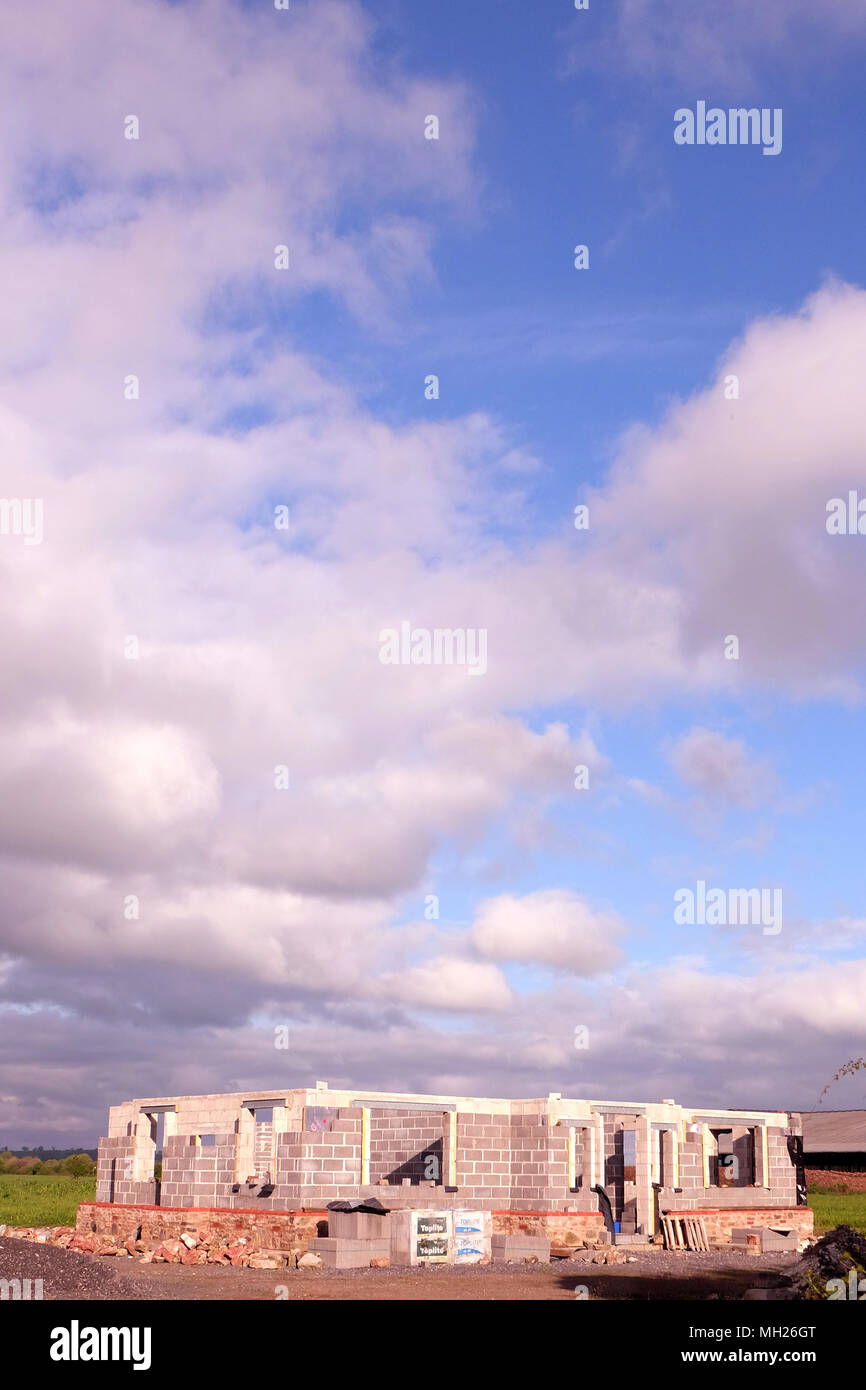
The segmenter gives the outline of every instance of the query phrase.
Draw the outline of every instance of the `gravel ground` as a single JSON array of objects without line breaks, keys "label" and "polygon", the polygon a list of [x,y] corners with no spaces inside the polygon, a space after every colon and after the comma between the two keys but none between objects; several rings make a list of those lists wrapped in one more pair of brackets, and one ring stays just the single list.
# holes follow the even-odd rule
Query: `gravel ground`
[{"label": "gravel ground", "polygon": [[725,1252],[702,1254],[659,1251],[638,1253],[635,1263],[610,1266],[592,1264],[593,1251],[579,1252],[571,1259],[535,1265],[496,1263],[484,1267],[441,1265],[402,1270],[363,1268],[353,1271],[320,1269],[261,1271],[220,1266],[140,1265],[132,1259],[93,1257],[27,1241],[4,1238],[0,1240],[0,1279],[43,1279],[45,1300],[192,1300],[221,1301],[274,1300],[281,1285],[287,1289],[289,1300],[361,1301],[426,1300],[573,1300],[576,1284],[586,1284],[591,1298],[652,1300],[741,1299],[745,1290],[772,1281],[774,1275],[796,1261],[797,1255],[778,1254],[753,1257]]},{"label": "gravel ground", "polygon": [[155,1290],[151,1283],[141,1283],[136,1278],[120,1279],[111,1260],[91,1258],[50,1245],[0,1237],[0,1279],[43,1279],[43,1297],[46,1301],[58,1299],[124,1299],[173,1297],[172,1293]]}]

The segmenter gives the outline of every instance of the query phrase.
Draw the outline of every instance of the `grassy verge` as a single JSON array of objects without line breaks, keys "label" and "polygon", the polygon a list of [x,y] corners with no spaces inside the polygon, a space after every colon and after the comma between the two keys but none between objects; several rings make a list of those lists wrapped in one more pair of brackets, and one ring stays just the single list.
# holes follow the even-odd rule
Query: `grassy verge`
[{"label": "grassy verge", "polygon": [[54,1177],[35,1175],[1,1174],[0,1179],[0,1223],[16,1226],[74,1225],[79,1202],[95,1200],[95,1178]]},{"label": "grassy verge", "polygon": [[824,1188],[809,1188],[808,1193],[808,1203],[815,1213],[815,1234],[822,1234],[840,1224],[847,1225],[866,1234],[866,1193],[846,1193]]}]

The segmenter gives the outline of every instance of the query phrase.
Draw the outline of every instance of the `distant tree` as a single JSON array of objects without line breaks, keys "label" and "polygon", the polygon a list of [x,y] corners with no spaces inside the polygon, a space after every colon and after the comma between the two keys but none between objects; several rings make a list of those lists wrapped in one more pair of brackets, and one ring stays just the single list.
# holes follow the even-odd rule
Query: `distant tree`
[{"label": "distant tree", "polygon": [[60,1164],[60,1170],[74,1178],[92,1176],[95,1171],[96,1165],[89,1155],[82,1153],[71,1155]]},{"label": "distant tree", "polygon": [[12,1166],[16,1161],[13,1155],[7,1148],[0,1151],[0,1173],[10,1172],[15,1171]]},{"label": "distant tree", "polygon": [[60,1167],[60,1160],[55,1158],[53,1159],[46,1159],[42,1165],[42,1174],[55,1174]]},{"label": "distant tree", "polygon": [[5,1171],[10,1174],[26,1175],[40,1172],[41,1166],[39,1160],[28,1156],[13,1156],[6,1165]]}]

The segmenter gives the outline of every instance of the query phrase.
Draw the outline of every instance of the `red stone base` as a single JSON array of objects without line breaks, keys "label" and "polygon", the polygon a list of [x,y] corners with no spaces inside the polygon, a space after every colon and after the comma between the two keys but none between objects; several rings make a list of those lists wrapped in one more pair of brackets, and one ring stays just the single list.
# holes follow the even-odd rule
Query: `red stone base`
[{"label": "red stone base", "polygon": [[[328,1223],[328,1210],[306,1210],[286,1212],[215,1208],[179,1208],[101,1203],[81,1203],[78,1209],[76,1228],[80,1233],[109,1235],[122,1241],[132,1236],[151,1244],[188,1232],[208,1231],[234,1240],[245,1235],[252,1243],[253,1249],[306,1249],[310,1238],[323,1234],[322,1223]],[[605,1226],[601,1214],[589,1212],[520,1212],[502,1211],[492,1213],[494,1234],[544,1235],[554,1244],[575,1244],[594,1241]]]},{"label": "red stone base", "polygon": [[234,1240],[243,1235],[250,1240],[253,1250],[306,1248],[309,1239],[320,1234],[320,1223],[328,1224],[327,1210],[284,1212],[215,1208],[178,1208],[100,1203],[80,1203],[75,1227],[79,1233],[109,1235],[122,1241],[132,1236],[151,1244],[189,1232],[205,1231]]},{"label": "red stone base", "polygon": [[575,1245],[594,1242],[604,1229],[604,1218],[600,1212],[531,1212],[493,1211],[493,1234],[538,1235],[548,1238],[553,1245]]},{"label": "red stone base", "polygon": [[[189,1232],[205,1231],[231,1239],[246,1236],[254,1249],[307,1249],[308,1239],[325,1233],[328,1210],[304,1210],[288,1212],[215,1208],[178,1208],[100,1203],[81,1203],[78,1209],[76,1228],[79,1232],[113,1236],[121,1242],[133,1235],[151,1244]],[[575,1245],[596,1240],[605,1227],[602,1215],[597,1212],[519,1212],[493,1211],[493,1234],[543,1235],[555,1245]],[[702,1216],[710,1242],[730,1242],[732,1229],[762,1226],[796,1228],[801,1239],[813,1236],[814,1218],[811,1208],[753,1207],[691,1210],[688,1214]]]},{"label": "red stone base", "polygon": [[695,1209],[662,1209],[673,1215],[688,1215],[702,1217],[709,1241],[716,1243],[730,1243],[732,1230],[754,1227],[779,1227],[797,1230],[800,1239],[812,1238],[814,1233],[814,1214],[810,1207],[743,1207]]}]

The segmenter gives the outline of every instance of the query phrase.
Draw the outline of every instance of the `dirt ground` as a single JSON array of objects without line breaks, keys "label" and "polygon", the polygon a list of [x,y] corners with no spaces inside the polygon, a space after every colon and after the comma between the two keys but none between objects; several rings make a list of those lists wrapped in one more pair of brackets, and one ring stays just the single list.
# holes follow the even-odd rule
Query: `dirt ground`
[{"label": "dirt ground", "polygon": [[338,1271],[289,1269],[268,1271],[218,1266],[142,1265],[135,1261],[82,1255],[59,1248],[6,1238],[0,1241],[0,1278],[43,1278],[45,1300],[73,1300],[358,1301],[474,1300],[479,1301],[575,1300],[575,1286],[586,1286],[589,1299],[628,1300],[741,1299],[745,1291],[768,1282],[797,1257],[789,1255],[751,1257],[736,1253],[689,1254],[662,1251],[639,1255],[635,1264],[596,1266],[588,1257],[552,1261],[550,1265],[501,1264],[484,1267],[431,1266],[423,1269]]},{"label": "dirt ground", "polygon": [[807,1169],[806,1174],[807,1187],[812,1188],[837,1188],[842,1191],[855,1193],[862,1192],[866,1193],[866,1172],[848,1172],[829,1170]]}]

